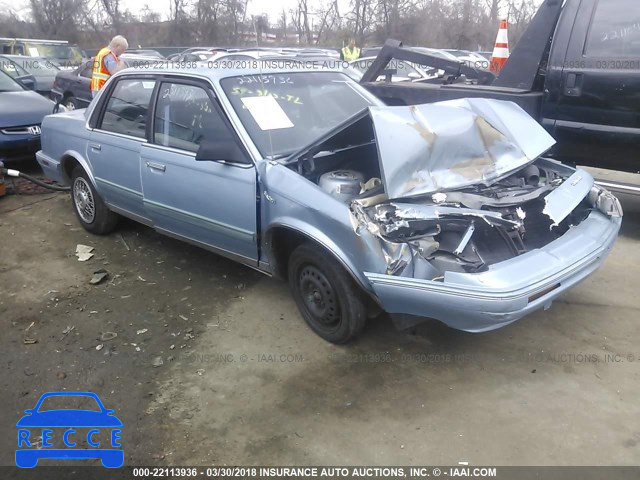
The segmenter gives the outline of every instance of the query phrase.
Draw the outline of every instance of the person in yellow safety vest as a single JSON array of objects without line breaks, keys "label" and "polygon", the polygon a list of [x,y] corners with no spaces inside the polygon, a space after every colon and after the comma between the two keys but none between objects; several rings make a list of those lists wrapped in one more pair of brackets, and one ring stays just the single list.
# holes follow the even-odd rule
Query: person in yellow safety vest
[{"label": "person in yellow safety vest", "polygon": [[345,46],[341,51],[341,59],[348,62],[358,59],[360,56],[360,49],[356,46],[354,38],[350,38],[348,46]]},{"label": "person in yellow safety vest", "polygon": [[103,48],[99,51],[94,60],[91,81],[91,89],[92,97],[95,97],[99,90],[102,88],[109,77],[125,67],[124,63],[119,57],[128,47],[128,42],[122,35],[116,35],[111,41],[108,47]]}]

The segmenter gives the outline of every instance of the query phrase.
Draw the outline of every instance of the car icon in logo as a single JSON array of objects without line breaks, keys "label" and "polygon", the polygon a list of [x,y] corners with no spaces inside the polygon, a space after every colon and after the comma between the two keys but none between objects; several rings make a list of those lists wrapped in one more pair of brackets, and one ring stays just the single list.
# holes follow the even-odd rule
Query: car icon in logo
[{"label": "car icon in logo", "polygon": [[[18,447],[15,452],[16,466],[23,468],[34,468],[40,458],[55,459],[100,459],[105,468],[120,468],[124,462],[124,452],[120,445],[122,423],[114,414],[114,410],[105,408],[96,393],[76,391],[47,392],[41,396],[34,408],[25,410],[26,415],[17,422],[18,432]],[[70,404],[87,405],[92,408],[66,408]],[[51,409],[52,404],[63,407]],[[42,441],[42,447],[37,446]]]}]

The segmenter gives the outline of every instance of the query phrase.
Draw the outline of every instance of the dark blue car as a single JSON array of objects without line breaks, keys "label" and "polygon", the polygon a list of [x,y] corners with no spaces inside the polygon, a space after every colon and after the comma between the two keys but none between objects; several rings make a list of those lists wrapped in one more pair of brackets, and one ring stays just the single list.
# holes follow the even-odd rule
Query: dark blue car
[{"label": "dark blue car", "polygon": [[[18,432],[18,447],[15,452],[16,465],[23,468],[34,468],[40,458],[59,459],[90,459],[99,458],[106,468],[118,468],[124,464],[124,453],[119,442],[122,423],[114,414],[114,410],[105,408],[97,395],[91,392],[72,391],[47,392],[42,395],[34,408],[25,410],[26,415],[17,422]],[[79,403],[84,408],[71,408]],[[78,446],[86,440],[87,447]],[[58,407],[62,404],[63,408],[51,408],[52,404]],[[41,449],[37,444],[40,438],[42,442]]]},{"label": "dark blue car", "polygon": [[42,120],[45,115],[51,114],[54,107],[54,103],[33,91],[29,90],[5,73],[0,70],[0,160],[7,161],[19,161],[35,159],[35,154],[40,148],[40,129]]}]

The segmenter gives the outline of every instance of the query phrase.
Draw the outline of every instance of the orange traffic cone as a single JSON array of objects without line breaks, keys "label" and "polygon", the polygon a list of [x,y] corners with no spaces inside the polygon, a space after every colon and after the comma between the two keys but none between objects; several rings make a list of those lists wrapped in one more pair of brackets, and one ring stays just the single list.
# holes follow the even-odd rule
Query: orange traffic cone
[{"label": "orange traffic cone", "polygon": [[490,71],[494,73],[499,73],[506,63],[509,57],[508,32],[507,30],[508,26],[507,20],[503,19],[501,22],[490,64]]}]

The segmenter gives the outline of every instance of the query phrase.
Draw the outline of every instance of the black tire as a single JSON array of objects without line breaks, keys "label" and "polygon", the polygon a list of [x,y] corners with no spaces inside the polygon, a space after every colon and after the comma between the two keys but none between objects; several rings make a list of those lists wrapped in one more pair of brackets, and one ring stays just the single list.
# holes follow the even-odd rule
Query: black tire
[{"label": "black tire", "polygon": [[288,281],[295,301],[305,321],[314,332],[324,339],[332,343],[341,344],[350,341],[363,330],[367,317],[366,306],[360,289],[338,261],[319,247],[312,244],[306,243],[296,248],[289,258],[288,267]]},{"label": "black tire", "polygon": [[78,219],[84,228],[88,231],[95,234],[102,235],[110,233],[116,227],[118,220],[118,215],[108,209],[108,208],[96,191],[86,172],[81,166],[76,166],[73,171],[71,178],[71,197],[74,210]]},{"label": "black tire", "polygon": [[68,97],[61,103],[69,110],[74,110],[82,108],[77,98],[72,95]]}]

